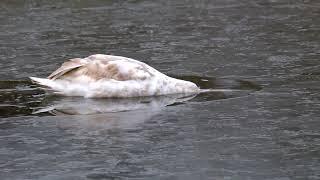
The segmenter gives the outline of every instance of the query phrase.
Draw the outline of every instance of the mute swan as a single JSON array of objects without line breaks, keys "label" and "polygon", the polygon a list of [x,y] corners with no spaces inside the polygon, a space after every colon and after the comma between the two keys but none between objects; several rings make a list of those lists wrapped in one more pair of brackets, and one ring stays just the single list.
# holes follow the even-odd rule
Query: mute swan
[{"label": "mute swan", "polygon": [[177,79],[168,76],[162,73],[142,62],[129,58],[118,56],[100,54],[96,54],[85,58],[79,58],[71,59],[63,64],[47,78],[43,78],[29,77],[33,82],[46,87],[55,93],[67,96],[82,96],[88,98],[113,97],[128,97],[151,96],[182,93],[187,94],[196,94],[200,92],[199,86],[191,82]]}]

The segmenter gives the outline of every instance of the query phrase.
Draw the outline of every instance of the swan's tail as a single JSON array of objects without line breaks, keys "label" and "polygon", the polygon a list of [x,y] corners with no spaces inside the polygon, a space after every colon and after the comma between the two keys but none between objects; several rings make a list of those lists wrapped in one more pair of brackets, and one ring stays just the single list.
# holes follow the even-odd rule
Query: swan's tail
[{"label": "swan's tail", "polygon": [[49,92],[50,93],[57,95],[76,96],[84,96],[90,92],[88,89],[88,87],[84,86],[81,84],[69,84],[69,82],[68,81],[58,80],[53,80],[45,78],[30,77],[31,81],[43,87],[43,89]]},{"label": "swan's tail", "polygon": [[53,80],[45,78],[29,77],[32,81],[32,82],[37,84],[43,87],[41,88],[51,93],[60,95],[64,93],[61,92],[63,92],[63,88],[62,84],[59,83]]},{"label": "swan's tail", "polygon": [[33,82],[39,85],[44,86],[49,88],[54,89],[55,85],[56,87],[56,82],[55,82],[52,80],[44,78],[30,77],[29,77],[32,81]]}]

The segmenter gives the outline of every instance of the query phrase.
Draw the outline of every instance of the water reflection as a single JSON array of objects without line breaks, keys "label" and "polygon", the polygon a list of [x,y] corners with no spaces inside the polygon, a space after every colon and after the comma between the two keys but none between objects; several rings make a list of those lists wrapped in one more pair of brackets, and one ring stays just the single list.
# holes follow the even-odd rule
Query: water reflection
[{"label": "water reflection", "polygon": [[191,99],[197,95],[177,94],[173,94],[175,95],[170,95],[151,97],[124,98],[94,99],[87,99],[79,97],[54,97],[51,101],[50,105],[44,108],[42,108],[34,112],[33,114],[45,113],[48,112],[54,115],[80,115],[97,114],[118,112],[138,110],[141,109],[147,109],[150,111],[157,111],[166,106],[171,105],[182,103]]}]

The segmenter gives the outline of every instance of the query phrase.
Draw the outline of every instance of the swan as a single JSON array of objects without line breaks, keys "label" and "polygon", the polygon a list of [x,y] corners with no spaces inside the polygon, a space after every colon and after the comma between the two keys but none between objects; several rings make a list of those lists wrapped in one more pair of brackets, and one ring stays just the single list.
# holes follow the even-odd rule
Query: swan
[{"label": "swan", "polygon": [[170,77],[164,74],[144,63],[130,58],[119,56],[100,54],[96,54],[83,58],[79,58],[71,59],[63,63],[60,68],[57,69],[46,78],[29,77],[35,83],[45,87],[56,94],[67,96],[81,96],[87,98],[121,98],[130,97],[153,96],[172,94],[177,94],[181,93],[186,94],[196,94],[200,92],[200,88],[194,83]]}]

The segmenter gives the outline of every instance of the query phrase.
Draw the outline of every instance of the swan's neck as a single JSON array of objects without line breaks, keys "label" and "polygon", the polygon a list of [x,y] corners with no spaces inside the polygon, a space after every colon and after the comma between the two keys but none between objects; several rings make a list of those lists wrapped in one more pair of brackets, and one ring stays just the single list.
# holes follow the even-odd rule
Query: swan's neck
[{"label": "swan's neck", "polygon": [[185,93],[194,92],[198,92],[199,90],[199,88],[195,83],[187,81],[174,78],[171,78],[170,76],[172,84],[174,87],[182,92],[187,92]]}]

